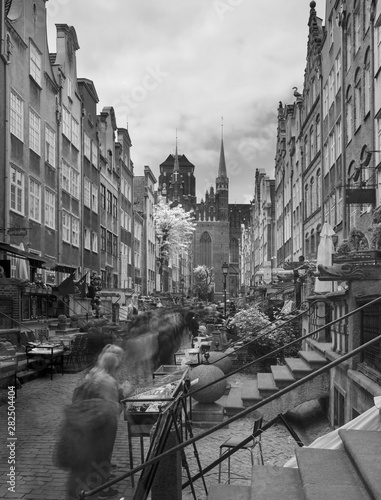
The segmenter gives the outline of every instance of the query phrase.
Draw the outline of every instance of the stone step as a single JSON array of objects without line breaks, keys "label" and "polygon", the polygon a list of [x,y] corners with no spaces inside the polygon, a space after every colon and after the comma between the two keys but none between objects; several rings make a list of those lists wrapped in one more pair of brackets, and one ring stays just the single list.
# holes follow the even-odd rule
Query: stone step
[{"label": "stone step", "polygon": [[305,447],[295,449],[296,456],[304,492],[305,500],[315,500],[319,499],[332,500],[372,500],[367,492],[362,481],[350,459],[344,450],[313,449]]},{"label": "stone step", "polygon": [[277,386],[271,373],[258,373],[257,376],[258,389],[259,393],[262,398],[265,398],[272,395],[277,392],[278,392],[279,388]]},{"label": "stone step", "polygon": [[259,395],[257,379],[248,380],[243,383],[242,391],[241,395],[243,407],[247,407],[252,406],[262,400],[260,393]]},{"label": "stone step", "polygon": [[285,358],[285,361],[286,365],[292,373],[295,379],[299,379],[302,378],[307,375],[313,371],[308,364],[301,359],[299,358]]},{"label": "stone step", "polygon": [[283,388],[289,385],[294,382],[295,382],[295,379],[290,371],[287,366],[281,365],[274,365],[270,367],[276,386],[280,388]]},{"label": "stone step", "polygon": [[229,416],[235,415],[244,409],[242,398],[241,399],[242,393],[242,388],[238,387],[231,387],[228,395],[226,399],[225,408],[225,414]]},{"label": "stone step", "polygon": [[380,459],[381,439],[381,433],[378,431],[343,430],[339,430],[339,435],[344,444],[344,447],[352,462],[355,466],[359,474],[363,479],[366,484],[368,489],[376,500],[381,500],[381,463]]},{"label": "stone step", "polygon": [[[253,467],[252,475],[251,492],[250,500],[304,500],[304,496],[302,486],[298,469],[270,466],[257,466]],[[232,499],[235,497],[229,497]]]},{"label": "stone step", "polygon": [[302,360],[308,363],[309,366],[314,370],[318,369],[324,366],[328,363],[328,361],[325,356],[315,351],[311,350],[309,351],[299,351],[299,355]]},{"label": "stone step", "polygon": [[210,500],[251,500],[251,486],[246,486],[227,484],[217,484],[210,487],[208,493],[207,499]]}]

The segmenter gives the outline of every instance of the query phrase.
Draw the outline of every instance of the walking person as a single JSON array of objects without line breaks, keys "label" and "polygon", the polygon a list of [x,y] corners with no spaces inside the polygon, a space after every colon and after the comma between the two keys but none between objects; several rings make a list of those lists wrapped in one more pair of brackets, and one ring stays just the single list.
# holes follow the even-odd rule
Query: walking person
[{"label": "walking person", "polygon": [[[107,482],[110,478],[110,462],[116,436],[117,424],[120,413],[120,403],[119,386],[115,379],[115,374],[118,363],[118,359],[115,354],[106,352],[99,360],[96,368],[91,371],[83,384],[75,390],[72,403],[66,407],[64,423],[55,453],[55,462],[58,467],[69,469],[66,500],[77,500],[82,490],[89,491]],[[115,498],[118,494],[117,489],[109,488],[96,495],[87,498],[102,500]]]}]

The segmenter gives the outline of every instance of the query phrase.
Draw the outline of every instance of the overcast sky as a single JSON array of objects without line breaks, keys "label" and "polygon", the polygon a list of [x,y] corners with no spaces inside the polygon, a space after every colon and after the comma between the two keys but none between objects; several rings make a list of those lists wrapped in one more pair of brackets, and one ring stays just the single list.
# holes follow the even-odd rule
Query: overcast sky
[{"label": "overcast sky", "polygon": [[[263,168],[273,178],[278,103],[288,104],[294,102],[292,86],[302,89],[306,57],[310,4],[309,0],[49,0],[47,4],[49,51],[56,52],[56,37],[55,24],[67,24],[75,28],[80,48],[77,52],[77,75],[93,81],[99,97],[98,113],[105,106],[114,106],[118,127],[128,127],[132,142],[131,156],[135,167],[135,175],[142,175],[144,165],[148,165],[158,179],[160,165],[175,149],[177,128],[179,154],[184,154],[195,166],[198,202],[215,180],[218,170],[222,118],[227,171],[230,182],[230,203],[248,203],[253,197],[255,168]],[[324,19],[325,0],[317,0],[317,15]]]}]

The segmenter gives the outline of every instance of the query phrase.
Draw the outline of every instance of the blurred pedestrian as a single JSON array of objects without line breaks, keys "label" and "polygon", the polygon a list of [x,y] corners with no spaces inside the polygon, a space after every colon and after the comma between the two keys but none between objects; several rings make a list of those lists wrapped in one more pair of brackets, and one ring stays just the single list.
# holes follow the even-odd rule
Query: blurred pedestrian
[{"label": "blurred pedestrian", "polygon": [[[67,487],[67,500],[77,500],[81,491],[88,491],[100,486],[110,479],[110,462],[117,431],[117,423],[121,409],[119,387],[114,377],[119,360],[115,354],[106,352],[100,359],[96,368],[89,373],[83,384],[74,391],[72,404],[65,407],[65,416],[60,438],[55,451],[55,462],[58,467],[70,469]],[[111,487],[90,498],[101,500],[115,498],[119,492]]]}]

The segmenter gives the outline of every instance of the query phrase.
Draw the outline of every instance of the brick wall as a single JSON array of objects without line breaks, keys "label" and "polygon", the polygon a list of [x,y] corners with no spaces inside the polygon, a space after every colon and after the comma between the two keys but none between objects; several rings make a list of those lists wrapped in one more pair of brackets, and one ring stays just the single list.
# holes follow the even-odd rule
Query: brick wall
[{"label": "brick wall", "polygon": [[[12,278],[0,278],[0,311],[2,311],[6,314],[12,316],[13,319],[20,321],[20,302],[21,294],[20,290],[19,285],[20,280]],[[18,327],[17,323],[12,325],[10,320],[6,320],[6,317],[0,314],[0,328],[7,328]],[[11,308],[7,307],[10,303]]]}]

